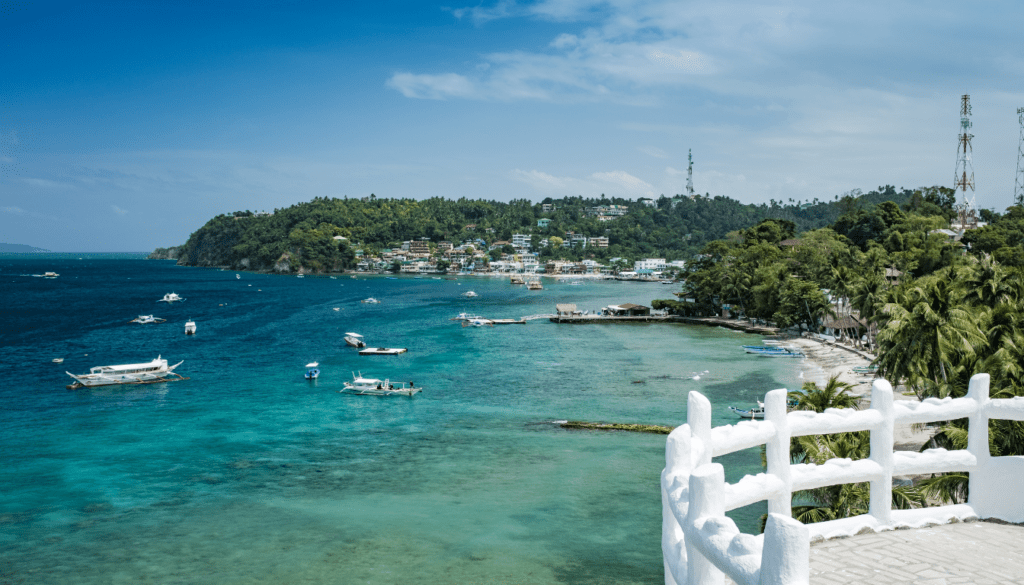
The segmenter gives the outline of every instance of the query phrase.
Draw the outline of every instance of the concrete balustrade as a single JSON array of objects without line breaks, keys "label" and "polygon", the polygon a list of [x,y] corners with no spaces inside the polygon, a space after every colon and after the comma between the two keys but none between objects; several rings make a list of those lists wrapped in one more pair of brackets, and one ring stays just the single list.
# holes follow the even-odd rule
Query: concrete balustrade
[{"label": "concrete balustrade", "polygon": [[[666,466],[662,474],[663,526],[663,549],[666,585],[720,585],[726,576],[743,585],[798,585],[808,583],[810,539],[850,535],[867,529],[877,531],[945,523],[955,519],[996,518],[1011,522],[1024,522],[1024,457],[990,457],[988,445],[988,423],[990,419],[1024,420],[1024,398],[989,399],[989,375],[981,374],[972,377],[966,398],[894,402],[891,384],[883,379],[874,381],[868,410],[830,409],[823,413],[787,412],[787,391],[774,389],[765,396],[765,420],[711,428],[711,403],[697,391],[689,393],[687,422],[671,432],[666,443]],[[858,482],[870,482],[869,514],[805,526],[791,517],[792,492],[819,487]],[[970,473],[970,496],[967,504],[898,511],[891,510],[893,476],[961,471]],[[793,436],[855,432],[870,431],[871,456],[865,460],[833,459],[821,465],[791,463],[790,441]],[[894,452],[894,424],[933,422],[969,418],[967,450],[930,449],[920,453]],[[724,467],[712,461],[713,457],[764,444],[766,449],[767,473],[746,476],[734,484],[724,482]],[[724,512],[766,499],[769,513],[764,535],[742,534]]]}]

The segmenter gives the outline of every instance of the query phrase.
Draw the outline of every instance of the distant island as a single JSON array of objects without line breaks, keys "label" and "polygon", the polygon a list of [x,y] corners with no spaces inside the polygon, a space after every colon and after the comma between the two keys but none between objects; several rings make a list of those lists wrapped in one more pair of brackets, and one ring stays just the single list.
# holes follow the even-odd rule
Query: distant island
[{"label": "distant island", "polygon": [[238,211],[213,217],[181,246],[156,249],[150,259],[178,259],[178,265],[292,273],[324,273],[358,269],[412,272],[443,272],[447,270],[469,270],[515,264],[545,266],[557,262],[578,264],[589,272],[601,265],[615,270],[633,268],[635,260],[652,259],[668,264],[690,259],[709,243],[768,219],[791,221],[798,232],[829,226],[850,209],[890,201],[903,205],[916,192],[887,185],[866,194],[857,190],[831,200],[796,201],[747,204],[722,196],[700,195],[634,199],[568,197],[535,203],[524,199],[505,202],[466,199],[450,200],[438,197],[422,200],[376,198],[319,198],[271,212]]},{"label": "distant island", "polygon": [[52,251],[27,245],[19,244],[0,243],[0,253],[15,253],[19,254],[24,253],[46,253]]}]

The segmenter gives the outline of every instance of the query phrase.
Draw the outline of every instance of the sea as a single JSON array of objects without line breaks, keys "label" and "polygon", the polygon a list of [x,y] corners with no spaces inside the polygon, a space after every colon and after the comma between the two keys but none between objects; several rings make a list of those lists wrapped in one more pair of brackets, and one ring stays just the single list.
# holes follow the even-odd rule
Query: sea
[{"label": "sea", "polygon": [[[721,328],[678,324],[557,324],[540,318],[519,326],[465,327],[451,319],[463,311],[494,319],[553,314],[556,303],[575,303],[581,311],[670,297],[676,287],[656,283],[543,280],[544,290],[530,291],[497,277],[284,276],[187,267],[130,255],[31,255],[0,256],[0,453],[0,584],[351,584],[663,584],[660,478],[666,435],[564,429],[558,420],[682,425],[689,391],[701,391],[712,401],[715,426],[736,422],[728,406],[749,407],[769,389],[799,387],[802,364],[744,354],[740,347],[761,338]],[[166,383],[70,390],[68,372],[79,374],[99,365],[145,362],[161,356],[188,379]],[[343,382],[359,375],[413,382],[424,390],[412,398],[339,394]],[[762,469],[756,448],[720,458],[731,481]],[[362,334],[370,345],[409,349],[399,356],[360,356],[342,340],[347,331]],[[756,533],[763,503],[731,513],[742,530]],[[305,364],[316,361],[322,373],[316,381],[304,380]],[[142,325],[128,322],[149,313],[167,322]],[[157,301],[172,291],[186,300],[171,304]],[[195,336],[184,335],[188,319],[198,324]]]}]

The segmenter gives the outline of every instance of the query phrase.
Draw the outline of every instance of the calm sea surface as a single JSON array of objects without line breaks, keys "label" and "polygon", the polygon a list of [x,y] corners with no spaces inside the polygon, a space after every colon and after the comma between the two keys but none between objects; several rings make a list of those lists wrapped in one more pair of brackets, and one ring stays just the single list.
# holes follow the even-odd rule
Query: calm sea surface
[{"label": "calm sea surface", "polygon": [[[543,291],[530,292],[501,278],[288,277],[177,267],[172,262],[89,256],[0,258],[0,450],[0,584],[494,583],[663,583],[659,475],[664,464],[664,435],[567,431],[551,422],[562,419],[678,425],[685,421],[687,392],[698,389],[713,401],[717,425],[734,422],[726,405],[749,406],[769,389],[798,386],[799,362],[745,356],[738,347],[759,338],[717,328],[655,324],[559,325],[544,320],[491,328],[464,328],[449,319],[463,310],[498,319],[553,312],[557,302],[575,302],[581,310],[670,297],[668,285],[600,281],[574,286],[545,279]],[[85,373],[93,366],[148,361],[158,356],[185,363],[176,370],[191,379],[174,383],[67,390],[68,372]],[[343,382],[359,371],[368,376],[415,382],[426,389],[413,398],[354,396],[337,393]],[[341,339],[346,331],[362,333],[371,345],[409,348],[405,355],[361,357]],[[761,467],[757,450],[722,458],[731,480]],[[755,531],[762,504],[733,515],[744,531]],[[126,323],[142,313],[168,319],[157,326]],[[304,381],[304,364],[319,361],[320,380]],[[188,300],[171,305],[155,302],[171,291]],[[184,322],[195,319],[198,335],[184,336]],[[45,271],[59,272],[57,280],[32,277]],[[381,305],[359,303],[372,295]]]}]

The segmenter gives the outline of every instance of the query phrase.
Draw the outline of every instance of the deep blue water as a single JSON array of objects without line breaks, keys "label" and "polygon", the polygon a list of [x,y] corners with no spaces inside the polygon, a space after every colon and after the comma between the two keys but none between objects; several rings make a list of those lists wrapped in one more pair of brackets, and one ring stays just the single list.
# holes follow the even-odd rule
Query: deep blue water
[{"label": "deep blue water", "polygon": [[[498,319],[553,312],[556,302],[575,302],[581,309],[670,297],[668,285],[599,281],[576,286],[545,280],[545,290],[532,292],[497,278],[286,277],[179,267],[170,262],[89,257],[0,257],[0,405],[0,446],[4,451],[0,488],[0,583],[662,583],[659,474],[664,464],[664,435],[567,431],[551,422],[563,419],[678,425],[685,421],[686,392],[699,389],[713,401],[717,425],[733,422],[725,406],[750,404],[769,389],[797,385],[798,363],[747,357],[737,346],[759,339],[723,329],[663,324],[558,325],[544,320],[491,328],[464,328],[448,319],[465,310]],[[68,390],[69,376],[99,365],[147,361],[159,355],[180,366],[186,382]],[[342,382],[359,373],[414,382],[426,390],[413,398],[339,395]],[[342,340],[346,331],[362,333],[371,345],[409,348],[405,355],[361,357]],[[756,450],[724,458],[731,480],[760,466]],[[734,514],[743,529],[754,532],[763,504]],[[323,373],[315,383],[303,380],[304,364],[317,360]],[[151,313],[168,321],[157,325],[128,324],[129,319]],[[170,291],[188,299],[172,305],[155,302]],[[197,336],[183,335],[187,319],[198,322]],[[32,277],[48,270],[61,274],[56,280]],[[481,295],[474,300],[460,296],[470,289]],[[380,305],[358,302],[373,295]]]}]

